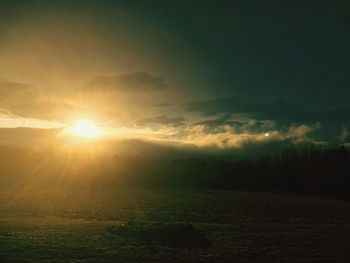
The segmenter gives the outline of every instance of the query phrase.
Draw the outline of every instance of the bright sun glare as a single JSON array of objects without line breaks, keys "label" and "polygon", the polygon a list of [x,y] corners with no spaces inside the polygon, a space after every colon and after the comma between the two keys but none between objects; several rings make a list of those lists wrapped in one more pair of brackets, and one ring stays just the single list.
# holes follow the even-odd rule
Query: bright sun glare
[{"label": "bright sun glare", "polygon": [[95,138],[103,136],[103,131],[95,125],[92,121],[83,119],[85,120],[80,120],[73,124],[71,128],[70,127],[70,132],[74,135],[76,135],[85,138]]}]

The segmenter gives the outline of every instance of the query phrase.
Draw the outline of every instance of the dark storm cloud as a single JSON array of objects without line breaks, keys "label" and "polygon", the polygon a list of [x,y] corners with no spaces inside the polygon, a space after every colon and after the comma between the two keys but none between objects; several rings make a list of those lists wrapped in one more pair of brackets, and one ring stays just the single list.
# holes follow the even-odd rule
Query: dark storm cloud
[{"label": "dark storm cloud", "polygon": [[277,120],[281,121],[298,122],[330,121],[346,121],[350,120],[350,109],[322,109],[316,110],[307,108],[305,105],[298,103],[292,103],[281,100],[277,100],[269,102],[251,101],[247,101],[235,96],[229,97],[221,97],[213,99],[200,101],[190,102],[183,105],[186,111],[191,112],[197,112],[206,116],[214,116],[218,114],[245,114],[248,116],[259,119]]},{"label": "dark storm cloud", "polygon": [[101,92],[105,91],[116,92],[131,92],[129,93],[138,92],[151,92],[166,88],[165,81],[163,77],[150,74],[146,72],[133,72],[122,75],[116,76],[100,76],[96,77],[88,83],[87,89],[91,91],[96,91]]},{"label": "dark storm cloud", "polygon": [[161,115],[155,117],[143,119],[138,121],[138,124],[142,125],[149,124],[154,124],[169,125],[178,126],[185,125],[185,123],[186,119],[182,117],[170,117],[166,115]]}]

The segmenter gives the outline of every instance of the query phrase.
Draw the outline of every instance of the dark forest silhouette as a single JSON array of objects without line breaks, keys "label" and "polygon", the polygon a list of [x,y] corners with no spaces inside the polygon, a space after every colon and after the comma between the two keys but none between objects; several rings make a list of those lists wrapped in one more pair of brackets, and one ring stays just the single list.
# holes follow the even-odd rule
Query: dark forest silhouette
[{"label": "dark forest silhouette", "polygon": [[[350,193],[349,189],[350,181],[350,155],[348,150],[343,147],[331,149],[322,149],[315,147],[309,147],[302,149],[290,148],[274,156],[267,155],[255,160],[214,160],[188,159],[182,160],[152,161],[145,158],[127,158],[124,163],[128,163],[128,167],[127,171],[119,167],[120,172],[128,174],[127,179],[129,183],[140,185],[176,187],[189,187],[215,189],[256,191],[287,192],[324,195],[342,198],[350,198]],[[118,155],[118,159],[123,158]]]},{"label": "dark forest silhouette", "polygon": [[0,184],[1,188],[28,187],[40,188],[51,187],[108,187],[129,186],[152,187],[220,189],[229,190],[279,192],[298,193],[328,196],[345,199],[350,199],[350,155],[348,150],[344,147],[325,149],[314,146],[302,148],[289,148],[276,155],[268,155],[255,159],[240,160],[236,159],[205,158],[196,156],[176,159],[170,158],[157,158],[139,157],[123,154],[103,156],[98,159],[90,159],[84,154],[67,158],[54,152],[38,152],[34,153],[20,149],[2,148],[0,162],[1,174]]}]

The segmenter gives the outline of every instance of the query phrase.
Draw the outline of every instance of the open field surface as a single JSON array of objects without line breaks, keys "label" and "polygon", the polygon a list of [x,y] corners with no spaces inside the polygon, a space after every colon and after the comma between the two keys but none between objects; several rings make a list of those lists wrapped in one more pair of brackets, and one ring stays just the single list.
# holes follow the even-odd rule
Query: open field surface
[{"label": "open field surface", "polygon": [[[259,193],[219,191],[179,190],[117,189],[113,191],[95,190],[66,190],[60,190],[1,192],[0,197],[0,262],[31,262],[35,261],[60,262],[237,262],[350,262],[350,203],[313,197]],[[190,223],[203,232],[211,242],[211,248],[177,248],[164,246],[153,242],[146,243],[136,239],[124,238],[113,233],[109,229],[129,221],[148,222],[185,222]]]}]

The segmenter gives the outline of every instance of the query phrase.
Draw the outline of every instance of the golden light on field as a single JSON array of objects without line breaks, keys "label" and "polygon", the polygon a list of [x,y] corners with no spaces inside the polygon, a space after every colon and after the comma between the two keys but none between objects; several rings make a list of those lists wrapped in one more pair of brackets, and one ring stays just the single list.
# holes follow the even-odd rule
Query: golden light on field
[{"label": "golden light on field", "polygon": [[84,119],[82,119],[73,124],[69,129],[69,132],[73,135],[74,135],[85,138],[97,138],[103,136],[104,134],[103,130],[95,125],[92,121]]}]

